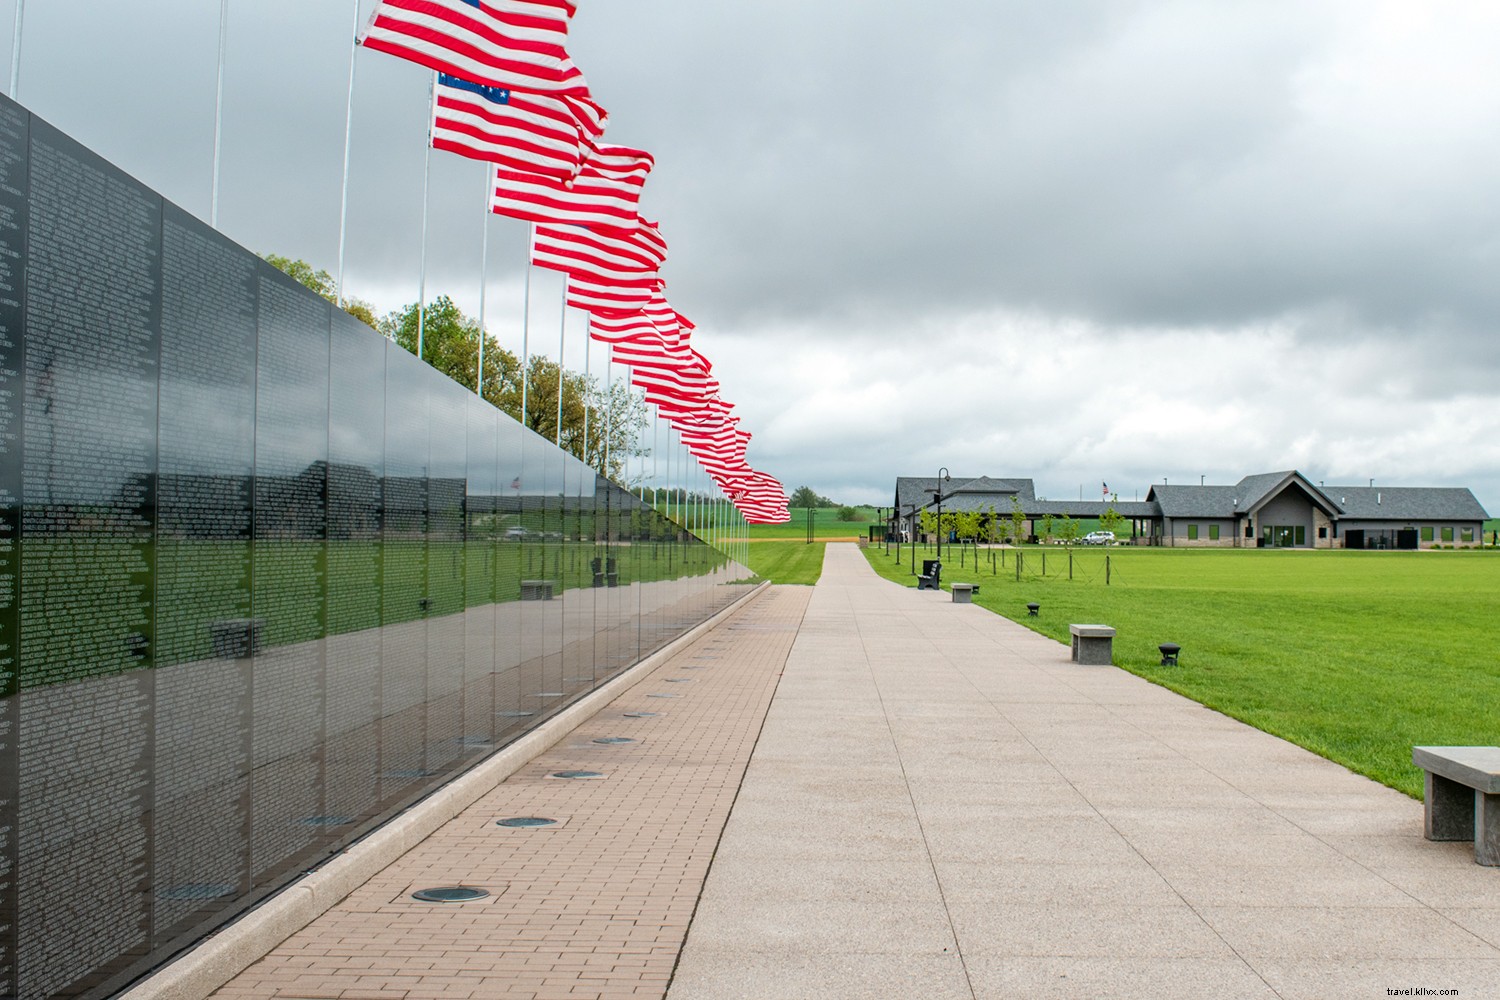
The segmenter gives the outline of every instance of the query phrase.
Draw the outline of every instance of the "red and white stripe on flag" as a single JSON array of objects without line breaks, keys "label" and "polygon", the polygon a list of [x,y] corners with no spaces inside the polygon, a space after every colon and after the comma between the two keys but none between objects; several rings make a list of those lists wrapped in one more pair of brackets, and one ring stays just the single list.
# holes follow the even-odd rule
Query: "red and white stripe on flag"
[{"label": "red and white stripe on flag", "polygon": [[610,344],[645,337],[657,337],[656,328],[643,313],[638,312],[633,314],[614,316],[591,314],[589,332],[594,340]]},{"label": "red and white stripe on flag", "polygon": [[566,52],[568,25],[576,6],[567,0],[379,0],[358,43],[365,47],[390,54],[442,73],[490,86],[526,92],[589,97],[588,83]]},{"label": "red and white stripe on flag", "polygon": [[440,74],[434,95],[431,141],[434,148],[509,169],[567,180],[578,174],[594,142],[601,136],[607,114],[589,99],[523,93],[483,85],[456,77]]},{"label": "red and white stripe on flag", "polygon": [[649,153],[624,147],[604,146],[588,158],[577,176],[569,184],[546,176],[502,170],[496,172],[491,209],[494,214],[540,223],[581,225],[630,234],[639,230],[638,208],[642,187],[655,162]]},{"label": "red and white stripe on flag", "polygon": [[531,253],[532,264],[567,273],[567,305],[588,311],[616,315],[638,313],[649,304],[658,282],[655,255],[635,245],[640,233],[630,236],[599,233],[576,226],[536,226]]}]

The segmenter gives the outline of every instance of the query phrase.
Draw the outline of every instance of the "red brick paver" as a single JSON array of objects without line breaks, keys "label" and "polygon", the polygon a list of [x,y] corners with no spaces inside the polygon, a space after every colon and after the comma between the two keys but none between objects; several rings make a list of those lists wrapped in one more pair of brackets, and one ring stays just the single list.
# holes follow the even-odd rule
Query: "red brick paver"
[{"label": "red brick paver", "polygon": [[[220,998],[297,998],[304,1000],[453,1000],[460,998],[570,999],[663,998],[716,848],[812,590],[777,586],[704,636],[301,932],[215,993]],[[492,898],[466,904],[425,904],[409,898],[413,889],[461,884],[485,888]],[[539,815],[563,821],[551,829],[498,828],[499,818]],[[548,776],[559,770],[602,771],[603,779],[565,780]],[[638,741],[618,747],[592,743],[602,737],[626,737]],[[626,719],[626,712],[658,712],[655,718]]]}]

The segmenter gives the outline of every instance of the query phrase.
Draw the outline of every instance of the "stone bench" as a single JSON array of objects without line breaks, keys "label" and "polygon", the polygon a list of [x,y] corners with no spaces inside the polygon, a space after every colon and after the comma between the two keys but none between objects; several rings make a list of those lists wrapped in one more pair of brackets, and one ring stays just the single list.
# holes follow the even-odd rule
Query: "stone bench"
[{"label": "stone bench", "polygon": [[1112,627],[1096,624],[1070,624],[1072,662],[1087,665],[1112,665],[1112,641],[1117,631]]},{"label": "stone bench", "polygon": [[553,599],[554,582],[550,580],[521,580],[520,585],[520,600],[525,601],[549,601]]},{"label": "stone bench", "polygon": [[210,639],[214,657],[224,659],[233,659],[249,657],[261,653],[264,641],[265,620],[260,618],[220,620],[210,623]]},{"label": "stone bench", "polygon": [[972,603],[972,597],[979,592],[980,586],[976,584],[966,583],[954,583],[951,588],[953,603]]},{"label": "stone bench", "polygon": [[1412,762],[1425,772],[1424,795],[1424,836],[1431,841],[1474,841],[1476,863],[1487,866],[1500,866],[1500,747],[1413,747]]}]

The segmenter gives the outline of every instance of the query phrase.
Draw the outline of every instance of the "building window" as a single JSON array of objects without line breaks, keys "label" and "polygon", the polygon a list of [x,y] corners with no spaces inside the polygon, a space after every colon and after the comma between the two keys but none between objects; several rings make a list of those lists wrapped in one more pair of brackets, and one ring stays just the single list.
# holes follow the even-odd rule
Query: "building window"
[{"label": "building window", "polygon": [[1441,529],[1441,535],[1442,541],[1450,543],[1454,541],[1454,528],[1450,526],[1446,526]]},{"label": "building window", "polygon": [[1193,540],[1197,540],[1199,536],[1199,526],[1196,524],[1189,524],[1187,527],[1187,539],[1191,541]]},{"label": "building window", "polygon": [[1421,527],[1421,541],[1430,543],[1434,541],[1434,528],[1430,525]]},{"label": "building window", "polygon": [[1326,526],[1320,526],[1318,529],[1318,539],[1326,539],[1328,536],[1328,530]]},{"label": "building window", "polygon": [[1220,525],[1216,524],[1209,524],[1209,539],[1213,541],[1218,541],[1220,538]]},{"label": "building window", "polygon": [[1247,522],[1244,531],[1244,536],[1246,539],[1250,539],[1254,537],[1253,525]]},{"label": "building window", "polygon": [[1472,543],[1474,540],[1474,529],[1471,527],[1465,527],[1461,529],[1461,540],[1466,543]]}]

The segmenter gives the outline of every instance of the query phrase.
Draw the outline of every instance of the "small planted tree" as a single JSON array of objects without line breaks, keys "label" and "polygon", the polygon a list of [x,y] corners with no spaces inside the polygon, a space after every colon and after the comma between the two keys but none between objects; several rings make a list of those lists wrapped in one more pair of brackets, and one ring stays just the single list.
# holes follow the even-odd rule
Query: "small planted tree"
[{"label": "small planted tree", "polygon": [[931,510],[925,509],[919,512],[919,520],[922,533],[926,535],[936,535],[938,528],[938,521],[936,513]]},{"label": "small planted tree", "polygon": [[1124,530],[1126,520],[1111,504],[1100,518],[1101,529],[1113,533],[1117,539]]},{"label": "small planted tree", "polygon": [[1010,523],[1012,529],[1011,534],[1014,540],[1018,544],[1022,541],[1025,522],[1025,515],[1022,507],[1017,497],[1012,496],[1011,503]]},{"label": "small planted tree", "polygon": [[1072,545],[1080,535],[1080,521],[1065,513],[1057,524],[1058,535],[1066,545]]},{"label": "small planted tree", "polygon": [[1048,513],[1042,519],[1039,532],[1041,539],[1044,544],[1049,544],[1054,536],[1057,528],[1056,520],[1052,514]]}]

